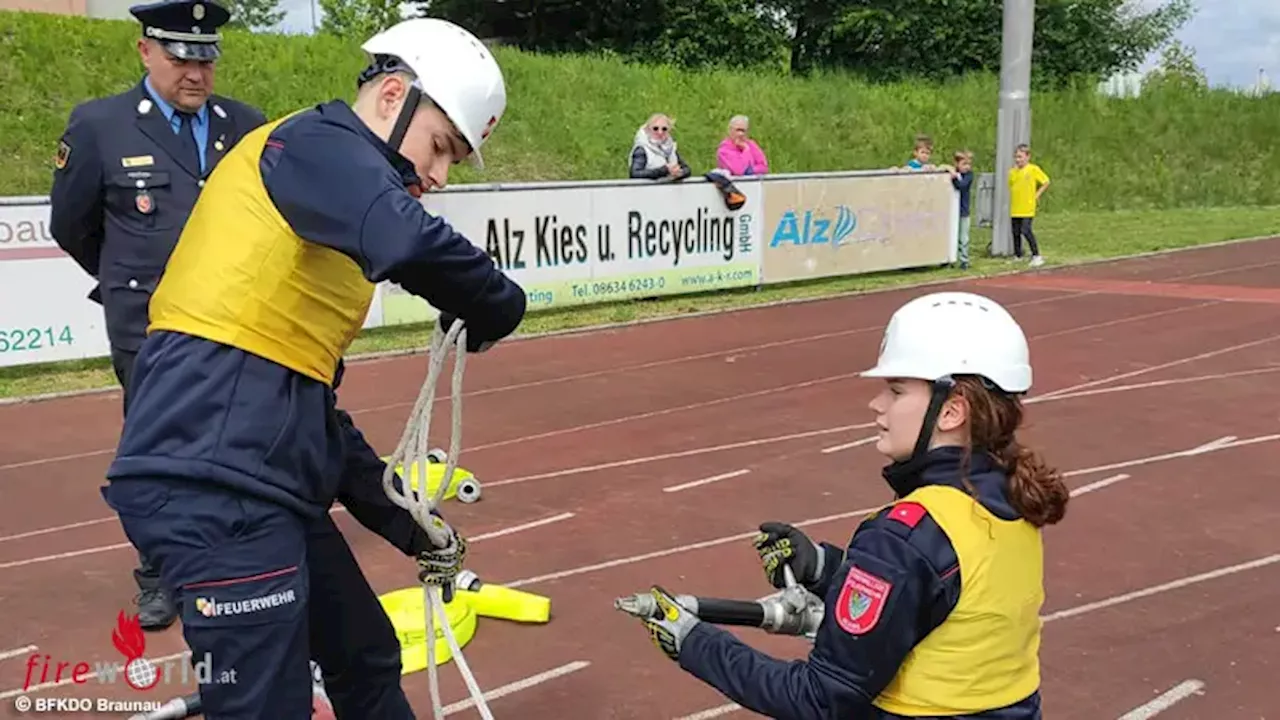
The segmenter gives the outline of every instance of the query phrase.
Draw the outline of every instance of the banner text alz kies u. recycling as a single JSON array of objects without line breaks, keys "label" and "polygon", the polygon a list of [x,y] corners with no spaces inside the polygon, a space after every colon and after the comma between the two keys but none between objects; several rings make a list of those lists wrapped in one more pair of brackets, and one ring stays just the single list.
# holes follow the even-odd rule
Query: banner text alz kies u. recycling
[{"label": "banner text alz kies u. recycling", "polygon": [[[619,245],[615,245],[610,223],[597,223],[593,229],[584,224],[563,223],[557,214],[534,216],[532,232],[507,218],[489,218],[486,226],[485,249],[497,265],[504,270],[518,270],[530,267],[555,267],[618,260]],[[713,215],[707,208],[698,208],[693,217],[673,219],[647,219],[638,210],[629,210],[626,217],[625,258],[632,260],[659,257],[669,258],[672,266],[679,266],[683,256],[717,254],[725,263],[733,260],[735,252],[735,218],[727,215]]]}]

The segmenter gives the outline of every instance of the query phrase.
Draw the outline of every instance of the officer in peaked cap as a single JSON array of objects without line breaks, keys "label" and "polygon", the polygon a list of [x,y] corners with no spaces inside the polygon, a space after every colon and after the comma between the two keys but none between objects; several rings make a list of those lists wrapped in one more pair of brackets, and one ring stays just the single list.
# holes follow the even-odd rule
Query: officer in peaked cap
[{"label": "officer in peaked cap", "polygon": [[[216,60],[221,56],[219,28],[231,19],[228,10],[208,0],[177,0],[131,7],[143,27],[136,48],[147,72],[134,87],[115,95],[89,100],[74,108],[56,150],[51,198],[51,232],[58,243],[98,284],[88,296],[103,306],[113,369],[124,391],[124,410],[128,411],[133,360],[146,334],[150,297],[206,179],[219,161],[242,136],[265,122],[264,113],[253,107],[212,93]],[[141,592],[137,599],[141,627],[151,630],[166,628],[177,618],[177,608],[161,585],[157,564],[143,556],[134,576]]]},{"label": "officer in peaked cap", "polygon": [[223,7],[207,0],[167,0],[161,2],[130,7],[130,13],[143,24],[143,37],[156,40],[171,56],[180,60],[213,61],[220,56],[220,36],[216,30],[230,21],[230,12]]}]

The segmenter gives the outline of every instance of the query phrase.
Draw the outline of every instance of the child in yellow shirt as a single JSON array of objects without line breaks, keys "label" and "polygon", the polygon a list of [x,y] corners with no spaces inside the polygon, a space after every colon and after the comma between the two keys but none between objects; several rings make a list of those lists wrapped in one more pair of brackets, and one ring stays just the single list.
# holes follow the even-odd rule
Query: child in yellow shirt
[{"label": "child in yellow shirt", "polygon": [[1044,264],[1032,228],[1032,222],[1035,216],[1037,202],[1050,183],[1049,176],[1037,165],[1029,161],[1031,153],[1028,145],[1020,144],[1015,149],[1014,159],[1015,167],[1010,169],[1008,180],[1010,191],[1010,211],[1014,253],[1017,258],[1023,258],[1021,238],[1026,237],[1032,255],[1030,266],[1035,267]]}]

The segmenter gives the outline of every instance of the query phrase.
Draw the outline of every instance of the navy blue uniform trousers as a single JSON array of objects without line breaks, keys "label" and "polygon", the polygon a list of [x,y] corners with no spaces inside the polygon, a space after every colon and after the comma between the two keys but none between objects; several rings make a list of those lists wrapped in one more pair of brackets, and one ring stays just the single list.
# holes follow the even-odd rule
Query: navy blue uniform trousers
[{"label": "navy blue uniform trousers", "polygon": [[394,630],[330,515],[310,519],[272,502],[211,484],[161,478],[114,480],[102,493],[119,515],[131,542],[160,566],[164,585],[172,590],[182,609],[183,633],[195,661],[213,669],[200,688],[206,719],[309,719],[311,712],[311,675],[307,657],[313,657],[326,672],[328,693],[339,718],[414,718],[400,685],[400,653]]}]

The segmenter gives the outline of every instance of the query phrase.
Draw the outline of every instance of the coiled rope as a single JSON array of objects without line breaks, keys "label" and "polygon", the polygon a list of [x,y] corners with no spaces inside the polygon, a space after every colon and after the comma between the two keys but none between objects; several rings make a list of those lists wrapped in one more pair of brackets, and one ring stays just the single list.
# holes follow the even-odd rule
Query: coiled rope
[{"label": "coiled rope", "polygon": [[[444,547],[449,538],[449,526],[441,528],[434,523],[431,510],[439,506],[456,470],[461,438],[462,383],[466,352],[466,330],[459,318],[443,334],[437,325],[433,333],[429,350],[430,358],[428,373],[398,445],[386,467],[383,477],[384,491],[392,501],[409,512],[437,546]],[[427,669],[435,720],[443,720],[444,712],[439,690],[435,654],[435,625],[437,614],[454,660],[476,706],[485,720],[494,720],[453,633],[439,588],[423,582],[427,647]],[[427,497],[429,433],[437,383],[450,349],[455,350],[451,395],[451,434],[444,475],[433,497]],[[395,490],[394,479],[397,465],[405,470],[401,491]],[[414,490],[409,479],[416,472],[419,486]]]}]

